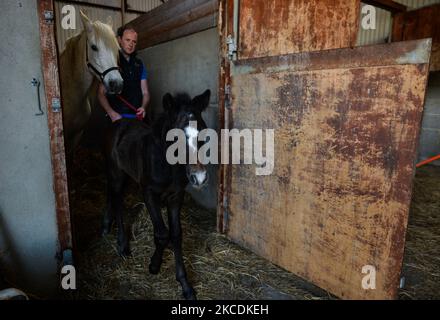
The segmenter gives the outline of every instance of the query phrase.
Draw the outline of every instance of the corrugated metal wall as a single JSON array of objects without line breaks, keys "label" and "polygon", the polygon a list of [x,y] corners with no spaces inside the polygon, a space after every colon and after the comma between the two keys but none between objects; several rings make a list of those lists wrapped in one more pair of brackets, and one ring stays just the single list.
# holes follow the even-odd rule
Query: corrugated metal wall
[{"label": "corrugated metal wall", "polygon": [[[357,45],[365,45],[383,43],[389,42],[388,41],[391,29],[391,14],[387,11],[376,7],[376,29],[370,30],[366,30],[362,28],[362,25],[359,26],[359,30],[357,42]],[[366,5],[362,4],[362,8]],[[361,14],[361,23],[362,19],[362,12]]]},{"label": "corrugated metal wall", "polygon": [[[390,12],[377,8],[376,15],[376,30],[364,30],[360,25],[357,42],[357,45],[365,45],[383,43],[388,41],[390,34],[392,26],[392,18]],[[440,0],[393,0],[404,5],[408,6],[409,9],[415,9],[434,4],[440,3]]]},{"label": "corrugated metal wall", "polygon": [[129,9],[146,12],[150,11],[156,7],[162,4],[162,2],[166,2],[167,1],[155,0],[127,0],[127,9]]},{"label": "corrugated metal wall", "polygon": [[104,9],[82,5],[74,4],[76,11],[76,30],[64,30],[61,26],[62,11],[62,7],[66,5],[71,5],[72,3],[57,1],[55,4],[55,12],[57,19],[57,40],[60,54],[63,51],[66,40],[75,35],[81,32],[83,28],[79,11],[81,10],[86,13],[89,18],[93,21],[98,20],[106,22],[108,17],[111,16],[113,20],[113,24],[115,31],[122,24],[121,21],[122,20],[120,11],[109,9]]},{"label": "corrugated metal wall", "polygon": [[[69,0],[69,2],[76,2],[89,3],[99,5],[111,6],[112,7],[120,8],[121,2],[121,0]],[[54,0],[56,1],[58,0]]]},{"label": "corrugated metal wall", "polygon": [[395,1],[404,5],[405,5],[411,9],[415,9],[430,5],[438,3],[440,3],[440,1],[438,0],[393,0]]},{"label": "corrugated metal wall", "polygon": [[[64,48],[66,40],[82,31],[82,25],[79,10],[85,11],[92,21],[99,20],[105,22],[107,21],[107,17],[111,16],[113,20],[113,25],[115,31],[122,23],[122,17],[120,9],[121,4],[121,0],[112,0],[108,1],[98,0],[93,0],[81,1],[98,5],[102,5],[102,4],[116,8],[101,8],[94,6],[90,6],[82,3],[80,4],[75,3],[75,0],[68,1],[55,1],[55,12],[57,19],[57,40],[60,53]],[[65,30],[61,27],[62,7],[66,5],[73,5],[76,10],[76,30]],[[147,12],[162,4],[162,1],[158,0],[127,0],[128,9]],[[136,13],[126,12],[125,17],[125,24],[137,18],[140,14]]]}]

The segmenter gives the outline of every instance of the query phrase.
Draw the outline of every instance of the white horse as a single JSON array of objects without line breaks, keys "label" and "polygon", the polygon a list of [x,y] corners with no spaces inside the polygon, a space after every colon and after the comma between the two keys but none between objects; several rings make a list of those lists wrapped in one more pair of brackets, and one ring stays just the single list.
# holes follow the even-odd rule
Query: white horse
[{"label": "white horse", "polygon": [[70,155],[79,142],[84,129],[91,115],[91,106],[94,103],[90,101],[96,94],[98,80],[103,83],[108,93],[113,94],[117,94],[122,90],[123,84],[123,80],[119,72],[118,66],[119,46],[112,28],[112,22],[110,17],[106,24],[99,21],[91,22],[85,14],[81,11],[81,17],[84,29],[80,34],[71,38],[66,42],[66,46],[60,57],[60,68],[61,90],[63,101],[63,115],[66,151]]}]

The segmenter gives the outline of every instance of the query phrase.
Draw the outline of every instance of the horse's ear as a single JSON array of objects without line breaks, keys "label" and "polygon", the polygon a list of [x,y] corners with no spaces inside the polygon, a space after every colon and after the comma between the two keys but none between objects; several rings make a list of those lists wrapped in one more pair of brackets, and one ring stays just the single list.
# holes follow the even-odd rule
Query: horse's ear
[{"label": "horse's ear", "polygon": [[107,22],[106,22],[113,30],[113,20],[111,16],[108,16],[107,18]]},{"label": "horse's ear", "polygon": [[208,107],[210,99],[211,92],[209,89],[204,92],[204,93],[200,95],[195,97],[192,101],[192,105],[197,108],[200,112],[202,112]]},{"label": "horse's ear", "polygon": [[85,13],[81,10],[80,9],[81,18],[84,28],[88,33],[90,33],[94,30],[93,29],[92,23]]},{"label": "horse's ear", "polygon": [[163,97],[163,107],[165,111],[169,112],[173,110],[175,106],[175,102],[174,99],[170,93],[166,93]]}]

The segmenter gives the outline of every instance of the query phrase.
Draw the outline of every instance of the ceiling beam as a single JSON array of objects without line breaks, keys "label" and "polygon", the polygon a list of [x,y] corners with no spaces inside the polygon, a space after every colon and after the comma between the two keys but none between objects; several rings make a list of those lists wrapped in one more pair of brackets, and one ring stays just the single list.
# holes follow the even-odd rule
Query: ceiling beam
[{"label": "ceiling beam", "polygon": [[396,13],[408,11],[406,6],[391,0],[362,0],[363,3],[375,6],[388,11],[392,12],[393,14]]}]

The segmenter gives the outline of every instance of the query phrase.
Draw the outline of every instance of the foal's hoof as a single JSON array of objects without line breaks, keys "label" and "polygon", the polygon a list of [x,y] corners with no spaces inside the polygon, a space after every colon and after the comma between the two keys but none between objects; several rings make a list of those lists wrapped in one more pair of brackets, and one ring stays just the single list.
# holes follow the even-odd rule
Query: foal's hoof
[{"label": "foal's hoof", "polygon": [[187,290],[183,291],[183,295],[186,300],[197,300],[196,295],[196,290],[191,287],[190,286]]}]

